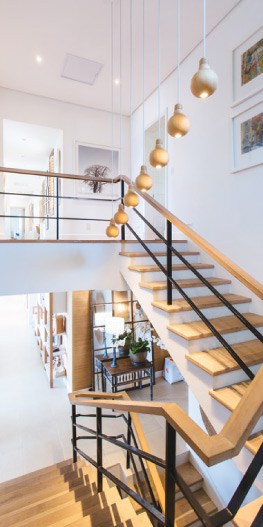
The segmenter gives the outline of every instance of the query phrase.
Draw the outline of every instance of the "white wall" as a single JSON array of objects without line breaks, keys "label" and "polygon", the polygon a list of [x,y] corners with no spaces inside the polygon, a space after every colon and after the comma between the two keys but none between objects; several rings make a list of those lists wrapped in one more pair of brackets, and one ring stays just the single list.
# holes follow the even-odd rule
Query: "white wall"
[{"label": "white wall", "polygon": [[[171,158],[168,170],[168,209],[175,213],[181,220],[192,225],[194,229],[256,278],[263,281],[262,261],[263,255],[262,233],[263,219],[262,197],[263,189],[262,166],[251,168],[238,173],[231,173],[232,152],[231,135],[231,116],[238,108],[231,108],[232,100],[232,51],[255,32],[260,26],[260,15],[262,20],[262,0],[242,0],[236,7],[213,31],[207,40],[207,54],[211,67],[217,72],[219,79],[218,89],[212,97],[206,100],[198,100],[190,93],[190,81],[198,66],[198,62],[202,55],[201,45],[191,53],[181,66],[181,90],[183,107],[191,122],[191,129],[187,136],[178,140],[168,137],[168,148]],[[172,115],[174,105],[177,101],[176,75],[172,74],[161,86],[161,114],[168,108],[168,116]],[[141,123],[141,108],[134,114],[133,157],[135,172],[141,163],[142,128]],[[157,117],[156,93],[147,100],[145,107],[145,125],[146,129]],[[262,92],[254,98],[254,102],[262,100]],[[188,35],[182,35],[183,40]],[[246,107],[246,102],[240,108]]]},{"label": "white wall", "polygon": [[[65,103],[46,98],[23,93],[3,88],[0,88],[0,123],[4,119],[8,119],[57,128],[63,130],[63,157],[62,164],[64,173],[76,173],[76,142],[83,142],[89,144],[110,147],[112,146],[112,117],[111,113]],[[127,173],[127,160],[129,156],[128,125],[130,120],[126,117],[122,117],[122,172]],[[113,127],[114,131],[113,144],[114,148],[120,148],[120,131],[119,115],[113,114]],[[97,201],[94,205],[85,206],[76,204],[74,211],[78,216],[78,208],[81,216],[84,211],[90,218],[98,208]],[[97,229],[83,224],[81,233],[93,238]],[[72,201],[66,201],[61,212],[67,217],[72,216]],[[63,186],[63,192],[74,195],[74,182],[66,182]],[[3,166],[3,126],[0,126],[0,162]],[[111,218],[111,204],[103,206],[103,217]],[[64,225],[68,233],[71,229],[75,234],[76,226],[72,221],[70,225]],[[100,233],[104,235],[106,224],[102,225]],[[77,228],[80,228],[81,222],[77,221]]]}]

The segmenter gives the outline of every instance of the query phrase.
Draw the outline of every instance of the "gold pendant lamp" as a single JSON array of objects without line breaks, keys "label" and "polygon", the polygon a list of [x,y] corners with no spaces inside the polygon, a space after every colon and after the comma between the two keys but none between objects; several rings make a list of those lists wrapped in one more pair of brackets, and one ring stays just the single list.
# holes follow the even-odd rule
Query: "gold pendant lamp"
[{"label": "gold pendant lamp", "polygon": [[114,219],[111,219],[110,222],[109,226],[106,229],[106,235],[111,238],[116,238],[119,234],[119,229],[115,224]]},{"label": "gold pendant lamp", "polygon": [[200,59],[199,64],[199,68],[197,72],[193,77],[191,81],[191,91],[195,97],[203,99],[207,98],[212,95],[215,91],[217,87],[218,81],[218,77],[216,73],[211,69],[206,56],[206,0],[203,0],[203,58]]},{"label": "gold pendant lamp", "polygon": [[127,213],[124,210],[123,204],[119,204],[118,211],[116,212],[114,216],[114,220],[116,224],[123,225],[127,223],[129,218],[128,217]]},{"label": "gold pendant lamp", "polygon": [[[190,126],[190,122],[186,115],[183,112],[183,105],[179,102],[174,106],[174,113],[168,121],[167,126],[167,131],[169,135],[176,138],[180,138],[187,134],[189,130]],[[177,82],[178,102],[180,99],[180,44],[181,40],[180,35],[180,0],[177,0]]]},{"label": "gold pendant lamp", "polygon": [[132,84],[133,78],[132,47],[133,43],[132,34],[132,0],[130,0],[130,179],[131,183],[130,184],[127,192],[123,198],[123,202],[126,207],[133,208],[138,205],[140,200],[134,189],[132,181],[132,135],[133,129],[132,124],[132,112],[133,106],[132,101],[133,89],[132,91],[133,86]]},{"label": "gold pendant lamp", "polygon": [[142,123],[142,127],[143,149],[142,157],[143,159],[143,163],[140,170],[140,174],[136,178],[135,182],[136,186],[140,191],[144,192],[151,189],[152,185],[153,185],[153,181],[151,177],[147,171],[147,167],[145,164],[145,92],[144,88],[145,72],[145,42],[144,38],[145,32],[144,33],[145,23],[145,1],[143,0],[142,5],[142,65]]},{"label": "gold pendant lamp", "polygon": [[158,51],[157,55],[158,59],[158,93],[158,122],[159,136],[156,140],[155,148],[151,152],[149,157],[149,161],[151,165],[155,168],[160,169],[164,167],[168,164],[169,160],[169,154],[165,149],[162,141],[160,137],[161,133],[161,128],[160,123],[161,125],[160,106],[160,0],[158,0],[158,17],[157,15],[158,21]]}]

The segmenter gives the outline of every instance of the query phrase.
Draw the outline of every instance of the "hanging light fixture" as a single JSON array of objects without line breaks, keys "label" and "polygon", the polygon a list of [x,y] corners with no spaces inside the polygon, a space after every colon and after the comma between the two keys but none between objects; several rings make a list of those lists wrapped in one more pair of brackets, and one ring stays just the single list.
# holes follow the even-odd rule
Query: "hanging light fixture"
[{"label": "hanging light fixture", "polygon": [[139,197],[136,193],[133,188],[132,177],[132,130],[133,132],[132,125],[132,94],[133,96],[132,89],[133,72],[132,63],[132,46],[133,42],[132,35],[132,0],[130,0],[130,176],[131,184],[130,184],[127,192],[124,196],[123,201],[124,205],[131,208],[136,207],[139,203]]},{"label": "hanging light fixture", "polygon": [[168,164],[169,160],[169,156],[168,152],[164,148],[162,140],[160,138],[161,132],[161,128],[160,123],[161,125],[160,106],[160,0],[156,0],[158,1],[158,54],[157,52],[158,60],[158,118],[158,133],[159,137],[156,141],[154,150],[150,153],[149,160],[151,165],[155,168],[159,169],[164,167]]},{"label": "hanging light fixture", "polygon": [[116,224],[118,224],[123,225],[127,223],[129,218],[128,217],[127,213],[124,211],[123,204],[119,204],[118,211],[115,213],[114,218]]},{"label": "hanging light fixture", "polygon": [[[167,124],[167,131],[172,137],[179,138],[187,134],[189,130],[190,126],[189,120],[182,110],[183,110],[182,104],[179,102],[174,106],[174,114],[169,120]],[[180,34],[180,0],[177,0],[177,80],[178,102],[180,99],[180,41],[181,43]]]},{"label": "hanging light fixture", "polygon": [[212,95],[215,91],[217,87],[218,81],[218,77],[216,73],[210,68],[208,61],[206,57],[206,0],[203,0],[203,58],[200,59],[199,64],[199,68],[197,72],[193,77],[191,81],[191,90],[194,96],[204,99]]},{"label": "hanging light fixture", "polygon": [[136,178],[136,187],[143,192],[147,191],[152,187],[153,183],[151,176],[147,172],[147,167],[145,164],[145,104],[145,95],[144,84],[145,76],[144,78],[145,72],[145,47],[144,34],[145,22],[144,24],[145,16],[145,1],[143,0],[142,5],[142,65],[142,101],[143,99],[142,108],[142,124],[143,146],[143,154],[142,156],[143,160],[143,164],[141,167],[140,174]]},{"label": "hanging light fixture", "polygon": [[113,179],[113,170],[114,166],[113,159],[113,145],[114,141],[113,132],[113,3],[111,3],[111,111],[111,148],[111,161],[112,183],[112,204],[111,202],[112,210],[112,218],[110,221],[110,223],[106,229],[106,234],[108,237],[115,238],[119,235],[119,228],[115,224],[113,216],[113,197],[114,193],[113,184],[114,186]]}]

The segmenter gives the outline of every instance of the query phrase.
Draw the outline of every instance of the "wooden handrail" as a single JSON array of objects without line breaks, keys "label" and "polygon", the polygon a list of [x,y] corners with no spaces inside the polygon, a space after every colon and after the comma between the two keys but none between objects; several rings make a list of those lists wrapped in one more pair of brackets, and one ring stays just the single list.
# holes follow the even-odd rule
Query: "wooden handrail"
[{"label": "wooden handrail", "polygon": [[[233,276],[246,286],[250,290],[261,299],[263,299],[263,284],[256,280],[248,273],[217,249],[210,243],[183,222],[145,192],[142,192],[135,187],[137,193],[166,219],[168,220],[184,234],[229,272]],[[11,173],[26,175],[52,177],[58,177],[64,179],[80,179],[87,181],[97,181],[98,179],[90,176],[62,173],[54,173],[41,171],[37,171],[5,167],[0,167],[0,172]],[[110,178],[100,178],[99,181],[107,183],[118,183],[122,180],[128,185],[133,184],[127,176],[123,175],[120,175],[112,179]]]},{"label": "wooden handrail", "polygon": [[[263,284],[256,280],[248,273],[223,254],[222,252],[217,249],[210,243],[188,226],[145,192],[142,192],[136,188],[136,192],[147,202],[165,218],[171,222],[176,227],[185,235],[216,261],[249,289],[255,293],[259,298],[263,299]],[[130,179],[126,176],[120,176],[128,185],[131,183]]]},{"label": "wooden handrail", "polygon": [[163,416],[207,465],[208,467],[236,456],[239,453],[245,442],[251,433],[256,423],[262,414],[263,410],[262,388],[263,378],[263,365],[253,380],[236,408],[220,432],[213,436],[208,436],[176,403],[131,401],[127,396],[126,392],[120,393],[117,397],[113,394],[105,394],[98,392],[74,392],[69,395],[70,404],[74,405],[89,406],[119,410],[129,412],[135,414],[139,413]]}]

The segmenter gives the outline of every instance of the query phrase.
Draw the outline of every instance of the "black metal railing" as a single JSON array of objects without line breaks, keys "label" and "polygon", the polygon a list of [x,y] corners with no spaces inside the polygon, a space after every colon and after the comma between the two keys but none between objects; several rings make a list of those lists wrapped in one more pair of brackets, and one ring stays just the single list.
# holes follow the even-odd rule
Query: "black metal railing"
[{"label": "black metal railing", "polygon": [[[113,482],[117,488],[135,500],[148,514],[151,519],[157,520],[158,524],[167,527],[173,527],[176,515],[176,486],[187,500],[195,512],[204,527],[220,527],[231,521],[236,515],[263,465],[263,444],[261,445],[228,504],[224,509],[208,514],[197,499],[194,492],[179,473],[176,467],[176,441],[177,433],[170,423],[166,421],[165,456],[165,460],[140,449],[133,429],[130,413],[128,417],[123,414],[102,414],[101,408],[97,407],[96,414],[76,414],[76,406],[72,404],[72,434],[73,462],[77,461],[78,454],[93,465],[97,470],[97,489],[100,493],[103,489],[103,475]],[[128,460],[132,462],[133,469],[140,493],[137,493],[103,466],[103,444],[104,440],[119,447],[127,453],[127,466],[129,466]],[[144,464],[145,460],[165,470],[165,512],[161,511],[159,503],[156,499]],[[127,435],[121,434],[115,436],[103,434],[102,429],[102,421],[104,419],[123,419],[127,428]],[[78,447],[77,441],[95,439],[97,446],[96,460]],[[77,422],[77,417],[96,418],[96,431]],[[133,456],[138,458],[151,500],[148,500],[143,487],[140,475]],[[263,506],[254,521],[253,527],[262,527]],[[77,429],[84,431],[91,435],[77,436]]]}]

